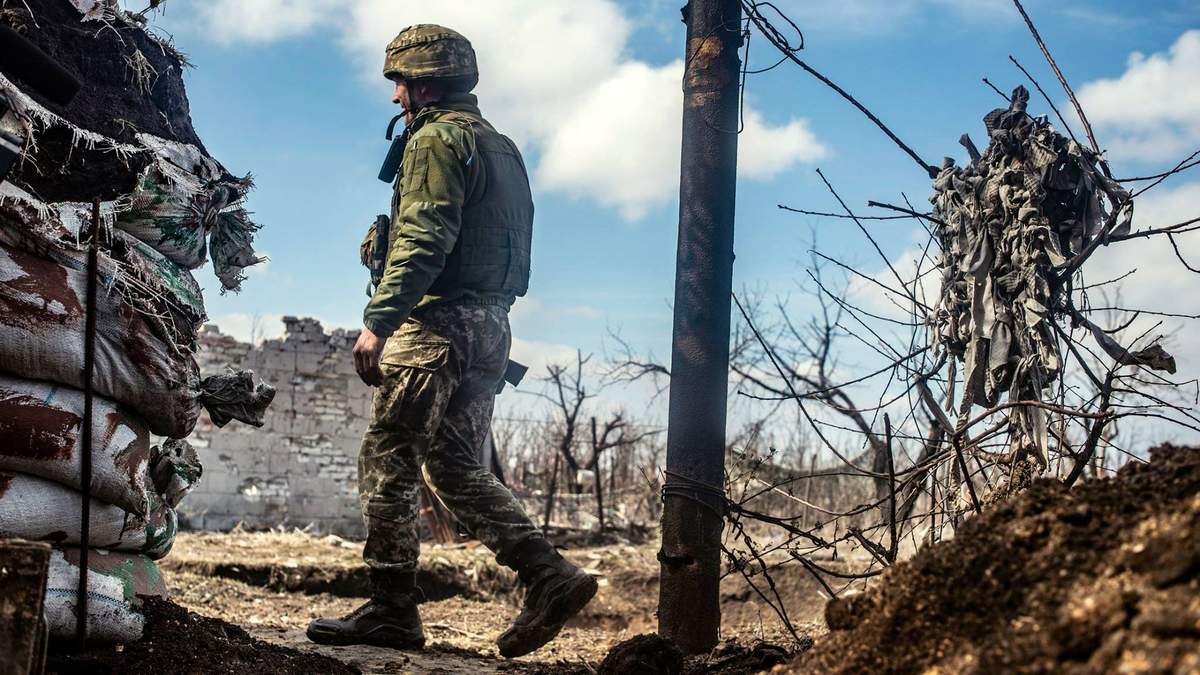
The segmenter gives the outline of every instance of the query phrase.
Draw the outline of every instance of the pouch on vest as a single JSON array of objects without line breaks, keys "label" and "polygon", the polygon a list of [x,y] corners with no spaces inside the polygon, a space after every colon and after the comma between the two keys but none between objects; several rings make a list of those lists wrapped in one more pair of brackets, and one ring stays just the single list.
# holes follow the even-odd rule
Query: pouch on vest
[{"label": "pouch on vest", "polygon": [[370,282],[367,289],[367,295],[372,296],[374,291],[382,281],[387,262],[390,225],[390,218],[383,214],[377,216],[360,245],[360,261],[370,271]]}]

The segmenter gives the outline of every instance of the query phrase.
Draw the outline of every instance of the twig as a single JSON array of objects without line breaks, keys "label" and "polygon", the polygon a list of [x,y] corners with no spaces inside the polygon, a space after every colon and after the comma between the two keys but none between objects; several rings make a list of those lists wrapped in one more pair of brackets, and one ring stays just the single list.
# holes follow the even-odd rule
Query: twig
[{"label": "twig", "polygon": [[895,467],[893,453],[893,437],[891,421],[889,415],[884,413],[886,455],[889,478],[888,520],[890,539],[887,558],[890,565],[896,561],[898,547],[898,538],[896,516],[896,501]]},{"label": "twig", "polygon": [[981,81],[988,86],[1007,102],[1011,104],[1011,98],[997,87],[984,76]]},{"label": "twig", "polygon": [[940,225],[944,227],[949,227],[948,224],[930,214],[924,214],[910,209],[876,201],[870,199],[868,206],[876,208],[881,208],[906,213],[914,217],[923,218]]},{"label": "twig", "polygon": [[1056,115],[1071,139],[1078,144],[1078,140],[1067,122],[1051,99],[1042,88],[1037,80],[1010,54],[1008,58],[1029,80],[1043,97],[1046,102]]},{"label": "twig", "polygon": [[1100,150],[1090,124],[1074,93],[1045,44],[1032,21],[1019,0],[1012,0],[1027,25],[1033,37],[1072,103],[1079,117],[1094,152],[1099,156]]},{"label": "twig", "polygon": [[[790,212],[808,215],[846,219],[853,217],[845,214],[831,213],[799,209],[780,204],[776,208]],[[908,220],[916,216],[899,215],[901,216],[856,216],[862,220]]]},{"label": "twig", "polygon": [[881,120],[850,94],[802,60],[785,45],[780,44],[771,34],[779,32],[752,6],[747,6],[748,17],[763,33],[770,42],[787,58],[828,86],[858,109],[919,165],[932,178],[936,177],[938,172],[936,168],[926,162],[885,125]]}]

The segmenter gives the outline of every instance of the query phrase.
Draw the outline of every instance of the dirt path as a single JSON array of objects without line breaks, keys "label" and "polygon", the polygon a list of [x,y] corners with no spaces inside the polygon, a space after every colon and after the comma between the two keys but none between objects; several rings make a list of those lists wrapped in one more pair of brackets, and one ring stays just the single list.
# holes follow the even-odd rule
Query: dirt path
[{"label": "dirt path", "polygon": [[[262,640],[332,657],[371,673],[536,673],[589,672],[614,645],[632,636],[656,630],[657,568],[654,544],[606,546],[565,552],[569,558],[599,577],[600,590],[595,600],[549,645],[530,656],[511,661],[500,659],[493,641],[517,613],[520,599],[514,592],[515,578],[480,547],[428,547],[422,550],[421,584],[434,599],[421,605],[429,643],[422,652],[400,652],[378,648],[316,646],[305,639],[303,629],[313,617],[345,614],[362,602],[366,587],[361,562],[361,544],[332,537],[318,538],[297,532],[275,533],[182,533],[163,567],[175,601],[194,612],[239,625]],[[771,611],[755,601],[743,581],[730,577],[723,586],[723,636],[749,641],[788,642],[782,627]],[[780,585],[807,630],[823,630],[819,613],[824,602],[807,578],[797,575],[780,578]]]}]

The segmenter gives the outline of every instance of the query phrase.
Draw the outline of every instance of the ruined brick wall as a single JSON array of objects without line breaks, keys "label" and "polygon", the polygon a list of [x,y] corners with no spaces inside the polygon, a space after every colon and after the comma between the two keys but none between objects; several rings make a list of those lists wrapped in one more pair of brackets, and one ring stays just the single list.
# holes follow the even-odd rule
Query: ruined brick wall
[{"label": "ruined brick wall", "polygon": [[279,391],[261,429],[235,423],[217,430],[204,415],[189,440],[199,450],[205,473],[197,489],[181,504],[181,525],[197,529],[228,530],[242,522],[246,527],[311,526],[316,532],[361,537],[363,530],[357,495],[357,453],[370,411],[371,391],[355,374],[350,353],[358,331],[335,330],[327,335],[317,320],[285,317],[286,335],[281,339],[265,340],[257,348],[220,333],[218,327],[207,326],[201,334],[198,360],[204,374],[220,372],[228,365],[252,370]]}]

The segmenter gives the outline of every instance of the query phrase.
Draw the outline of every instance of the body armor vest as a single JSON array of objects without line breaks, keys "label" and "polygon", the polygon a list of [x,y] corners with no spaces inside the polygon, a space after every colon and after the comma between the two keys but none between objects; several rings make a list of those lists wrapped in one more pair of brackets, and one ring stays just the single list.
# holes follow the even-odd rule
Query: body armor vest
[{"label": "body armor vest", "polygon": [[529,285],[532,230],[534,208],[527,170],[518,149],[513,141],[497,131],[481,117],[462,111],[450,111],[426,124],[453,124],[468,131],[471,137],[466,170],[467,181],[459,236],[443,270],[429,290],[430,295],[450,295],[459,289],[517,297],[525,295]]}]

